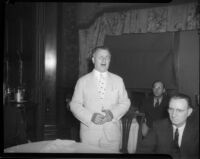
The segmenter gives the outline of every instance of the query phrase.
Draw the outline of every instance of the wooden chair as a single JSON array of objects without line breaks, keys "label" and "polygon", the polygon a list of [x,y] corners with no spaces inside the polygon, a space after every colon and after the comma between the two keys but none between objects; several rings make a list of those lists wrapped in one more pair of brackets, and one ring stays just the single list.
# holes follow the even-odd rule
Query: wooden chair
[{"label": "wooden chair", "polygon": [[144,121],[145,117],[144,113],[138,113],[133,111],[129,111],[123,118],[122,116],[122,130],[123,128],[122,137],[122,147],[121,152],[124,153],[128,153],[128,143],[130,130],[131,124],[133,119],[136,118],[137,122],[139,123],[138,136],[137,140],[137,144],[141,141],[142,137],[142,124]]}]

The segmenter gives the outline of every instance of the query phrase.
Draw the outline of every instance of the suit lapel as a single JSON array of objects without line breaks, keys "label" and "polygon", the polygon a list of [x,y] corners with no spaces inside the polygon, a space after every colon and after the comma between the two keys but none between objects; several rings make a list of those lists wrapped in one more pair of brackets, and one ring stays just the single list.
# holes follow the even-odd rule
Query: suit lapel
[{"label": "suit lapel", "polygon": [[168,120],[167,126],[167,130],[169,131],[166,131],[167,135],[167,141],[168,139],[167,143],[168,141],[170,146],[173,142],[173,128],[170,120],[168,118],[167,122]]},{"label": "suit lapel", "polygon": [[106,81],[106,85],[105,98],[104,99],[109,96],[109,92],[112,88],[113,84],[112,83],[111,77],[108,71],[108,75]]},{"label": "suit lapel", "polygon": [[150,112],[152,113],[150,114],[154,114],[154,99],[153,95],[150,99],[150,100],[151,105],[150,103],[148,107],[149,111]]},{"label": "suit lapel", "polygon": [[182,149],[184,152],[184,148],[186,148],[189,142],[190,144],[191,142],[192,139],[189,137],[194,135],[190,135],[194,133],[192,127],[191,129],[190,123],[189,125],[187,121],[186,124],[186,125],[183,132],[181,146],[180,145],[181,151]]},{"label": "suit lapel", "polygon": [[164,95],[163,94],[162,102],[161,100],[160,106],[163,106],[161,107],[166,106],[168,105],[168,97]]},{"label": "suit lapel", "polygon": [[166,152],[169,152],[169,154],[173,154],[173,129],[172,124],[169,118],[167,121],[166,131],[165,131],[167,135],[166,136],[166,141],[165,139],[166,145],[165,143],[166,147],[165,145]]}]

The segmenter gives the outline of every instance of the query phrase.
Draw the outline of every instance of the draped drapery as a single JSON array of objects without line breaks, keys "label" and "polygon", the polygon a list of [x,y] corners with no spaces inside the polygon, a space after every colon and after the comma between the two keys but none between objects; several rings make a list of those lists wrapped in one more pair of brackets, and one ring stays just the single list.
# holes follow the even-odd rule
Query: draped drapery
[{"label": "draped drapery", "polygon": [[128,34],[117,36],[106,36],[104,41],[104,45],[108,46],[112,54],[112,60],[109,69],[113,73],[117,74],[123,78],[126,88],[131,89],[143,90],[147,89],[151,89],[152,83],[156,80],[160,80],[164,82],[167,89],[174,90],[179,89],[177,84],[178,79],[176,75],[177,69],[176,71],[174,63],[175,54],[173,50],[174,48],[174,32],[165,32],[163,33],[156,33],[134,34]]},{"label": "draped drapery", "polygon": [[198,4],[194,2],[192,3],[187,3],[179,5],[170,6],[164,7],[157,7],[145,9],[138,9],[118,12],[106,13],[96,19],[96,21],[88,28],[79,30],[79,76],[83,75],[83,74],[87,73],[88,69],[88,60],[91,54],[91,50],[97,46],[104,44],[104,40],[106,35],[120,35],[130,33],[149,33],[147,32],[155,33],[162,32],[175,31],[194,30],[199,28],[199,14],[197,14],[196,9]]}]

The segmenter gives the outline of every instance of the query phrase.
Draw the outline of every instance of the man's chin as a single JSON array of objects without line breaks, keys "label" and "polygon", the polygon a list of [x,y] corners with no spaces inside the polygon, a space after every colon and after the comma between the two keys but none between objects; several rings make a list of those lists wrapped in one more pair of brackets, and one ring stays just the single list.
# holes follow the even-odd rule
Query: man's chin
[{"label": "man's chin", "polygon": [[160,95],[154,94],[154,96],[159,98],[163,95],[158,94]]},{"label": "man's chin", "polygon": [[106,72],[108,70],[105,68],[103,68],[99,71],[102,72]]},{"label": "man's chin", "polygon": [[176,126],[177,125],[179,124],[177,120],[173,120],[172,123],[172,124]]}]

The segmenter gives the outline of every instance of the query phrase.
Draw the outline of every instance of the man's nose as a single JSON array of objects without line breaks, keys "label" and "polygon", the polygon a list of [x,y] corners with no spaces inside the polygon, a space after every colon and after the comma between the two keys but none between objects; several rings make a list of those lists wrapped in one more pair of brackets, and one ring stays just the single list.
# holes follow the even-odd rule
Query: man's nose
[{"label": "man's nose", "polygon": [[104,63],[106,63],[106,58],[103,58],[102,61]]},{"label": "man's nose", "polygon": [[174,109],[172,112],[172,117],[175,117],[177,113],[176,109],[175,111]]}]

